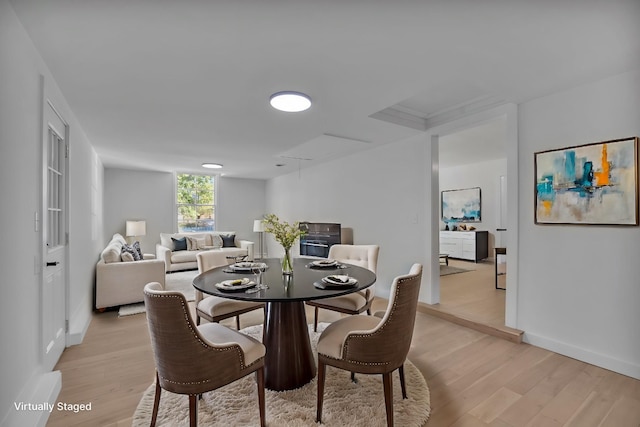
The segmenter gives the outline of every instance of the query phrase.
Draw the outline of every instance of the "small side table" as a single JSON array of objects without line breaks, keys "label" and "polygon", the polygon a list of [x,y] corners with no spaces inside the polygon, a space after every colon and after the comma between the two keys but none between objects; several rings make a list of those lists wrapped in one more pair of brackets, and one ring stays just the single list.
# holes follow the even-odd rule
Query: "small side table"
[{"label": "small side table", "polygon": [[449,264],[448,262],[449,254],[439,254],[439,262],[441,263],[445,262],[443,263],[448,266]]},{"label": "small side table", "polygon": [[506,275],[506,261],[505,264],[505,269],[502,271],[499,270],[498,265],[498,255],[506,255],[507,252],[505,247],[495,247],[495,256],[494,260],[495,270],[495,288],[497,289],[506,290],[506,288],[500,287],[498,285],[498,277],[501,276]]}]

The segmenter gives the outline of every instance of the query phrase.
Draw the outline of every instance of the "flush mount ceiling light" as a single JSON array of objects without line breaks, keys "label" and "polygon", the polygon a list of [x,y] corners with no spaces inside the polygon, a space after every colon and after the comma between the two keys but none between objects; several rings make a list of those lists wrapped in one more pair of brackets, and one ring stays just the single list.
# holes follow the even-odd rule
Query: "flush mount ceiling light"
[{"label": "flush mount ceiling light", "polygon": [[223,165],[215,163],[204,163],[203,162],[202,167],[210,169],[219,169],[223,167]]},{"label": "flush mount ceiling light", "polygon": [[291,91],[283,91],[273,94],[270,98],[270,103],[274,109],[286,112],[299,112],[307,110],[311,105],[311,99],[303,93]]}]

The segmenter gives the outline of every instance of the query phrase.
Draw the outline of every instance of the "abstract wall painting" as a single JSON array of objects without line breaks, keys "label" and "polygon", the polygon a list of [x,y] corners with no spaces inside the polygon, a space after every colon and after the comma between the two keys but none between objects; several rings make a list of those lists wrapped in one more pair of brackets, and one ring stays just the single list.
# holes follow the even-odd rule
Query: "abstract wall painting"
[{"label": "abstract wall painting", "polygon": [[481,191],[478,186],[473,188],[441,191],[441,200],[442,220],[445,222],[481,222]]},{"label": "abstract wall painting", "polygon": [[638,225],[638,137],[607,141],[535,153],[535,224],[625,225]]}]

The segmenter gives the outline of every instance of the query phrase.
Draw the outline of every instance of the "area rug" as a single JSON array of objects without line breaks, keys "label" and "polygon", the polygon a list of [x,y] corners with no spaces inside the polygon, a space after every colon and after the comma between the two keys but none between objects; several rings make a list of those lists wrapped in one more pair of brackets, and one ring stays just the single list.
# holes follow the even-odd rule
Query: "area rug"
[{"label": "area rug", "polygon": [[440,264],[440,276],[444,276],[454,274],[472,271],[475,271],[473,270],[466,269],[452,266],[444,265]]},{"label": "area rug", "polygon": [[[326,375],[322,426],[386,426],[386,416],[381,375],[357,375],[357,384],[351,381],[349,372],[328,366]],[[198,405],[198,426],[259,426],[259,413],[257,403],[257,390],[254,374],[244,378],[217,390],[204,394]],[[315,377],[311,382],[298,389],[280,392],[266,390],[266,420],[268,426],[315,426],[317,386]],[[404,366],[408,399],[403,400],[397,370],[393,378],[394,416],[395,426],[423,426],[430,416],[430,394],[425,379],[417,368],[408,359]],[[163,390],[161,395],[157,426],[185,426],[189,425],[188,397],[171,393]],[[152,411],[155,386],[153,383],[145,392],[134,413],[132,427],[149,426]],[[328,323],[320,323],[316,334],[310,325],[310,334],[313,353],[317,354],[317,340]],[[262,335],[262,325],[246,328],[241,331],[260,340]]]},{"label": "area rug", "polygon": [[[198,273],[197,269],[172,273],[167,273],[165,277],[165,290],[178,291],[183,293],[188,301],[195,301],[195,291],[192,284],[195,277]],[[119,317],[137,314],[145,312],[145,308],[144,303],[137,303],[120,306],[118,313]]]}]

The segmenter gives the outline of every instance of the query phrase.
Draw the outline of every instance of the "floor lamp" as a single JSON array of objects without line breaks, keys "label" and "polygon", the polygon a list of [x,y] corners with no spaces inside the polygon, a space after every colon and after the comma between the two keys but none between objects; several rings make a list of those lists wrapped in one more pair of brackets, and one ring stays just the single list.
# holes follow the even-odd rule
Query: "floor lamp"
[{"label": "floor lamp", "polygon": [[261,219],[257,220],[254,220],[254,222],[253,231],[259,233],[259,255],[258,259],[262,259],[264,254],[263,253],[263,245],[264,225]]}]

